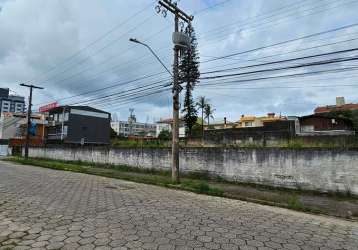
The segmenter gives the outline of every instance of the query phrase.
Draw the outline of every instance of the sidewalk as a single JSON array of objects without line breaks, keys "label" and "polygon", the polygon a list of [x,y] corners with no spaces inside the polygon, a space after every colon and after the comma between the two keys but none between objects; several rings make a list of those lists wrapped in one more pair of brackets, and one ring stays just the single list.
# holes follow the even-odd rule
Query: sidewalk
[{"label": "sidewalk", "polygon": [[172,184],[170,176],[170,172],[166,171],[142,169],[125,166],[89,165],[89,163],[79,162],[67,162],[44,159],[30,159],[26,161],[22,158],[8,158],[8,160],[19,163],[32,165],[59,170],[64,170],[108,177],[155,185],[184,190],[205,194],[230,198],[258,203],[267,205],[283,207],[290,209],[312,213],[330,215],[352,220],[358,221],[358,198],[341,194],[323,194],[314,192],[293,190],[248,184],[210,180],[207,176],[195,174],[183,174],[181,180],[181,184]]}]

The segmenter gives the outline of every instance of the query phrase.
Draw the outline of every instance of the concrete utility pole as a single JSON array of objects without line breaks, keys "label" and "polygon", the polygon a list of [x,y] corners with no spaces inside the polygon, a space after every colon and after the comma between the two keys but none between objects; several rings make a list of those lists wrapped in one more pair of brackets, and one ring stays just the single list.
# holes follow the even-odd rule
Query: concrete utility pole
[{"label": "concrete utility pole", "polygon": [[32,93],[34,88],[37,89],[45,89],[42,87],[37,86],[33,85],[21,84],[19,85],[22,86],[30,88],[29,102],[28,106],[27,117],[27,126],[26,133],[25,150],[25,159],[28,159],[29,141],[30,139],[30,134],[31,118],[32,99]]},{"label": "concrete utility pole", "polygon": [[182,88],[179,84],[179,55],[180,45],[175,43],[174,38],[181,38],[175,36],[179,34],[179,20],[189,23],[193,20],[193,16],[189,16],[183,11],[177,7],[177,3],[174,3],[169,0],[160,0],[159,5],[156,9],[159,14],[161,5],[165,9],[163,14],[166,16],[166,10],[167,10],[174,14],[175,27],[173,36],[174,48],[174,53],[173,76],[173,115],[172,138],[172,181],[178,183],[180,182],[179,175],[179,94]]}]

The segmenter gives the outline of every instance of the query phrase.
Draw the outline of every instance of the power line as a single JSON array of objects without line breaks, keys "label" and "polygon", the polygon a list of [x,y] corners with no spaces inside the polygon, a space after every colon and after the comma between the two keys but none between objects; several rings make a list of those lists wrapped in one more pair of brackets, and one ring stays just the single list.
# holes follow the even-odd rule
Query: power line
[{"label": "power line", "polygon": [[[92,58],[92,56],[96,55],[107,48],[111,46],[120,39],[124,37],[134,30],[138,28],[141,25],[145,23],[147,23],[148,20],[154,16],[154,15],[148,17],[140,23],[117,38],[113,40],[90,55],[89,55],[81,60],[82,61],[77,62],[75,66],[77,67],[77,66],[81,65],[85,62]],[[48,81],[53,78],[64,73],[68,72],[68,71],[73,69],[73,66],[70,66],[52,76],[48,77],[44,80],[41,80],[41,82],[45,82]]]},{"label": "power line", "polygon": [[[292,16],[296,19],[305,17],[327,11],[336,9],[338,7],[342,7],[340,6],[350,4],[354,2],[357,3],[356,0],[355,0],[348,2],[344,3],[344,2],[335,6],[330,7],[332,8],[327,8],[321,9],[317,11],[308,13],[303,13],[306,15],[296,16],[295,16],[291,14],[283,17],[283,18],[276,20],[269,20],[268,22],[260,23],[253,27],[241,29],[241,31],[254,30],[258,30],[256,29],[271,26],[274,24],[277,25],[277,24],[282,22],[286,19]],[[313,10],[317,8],[318,7],[323,7],[321,6],[317,6],[315,7],[307,10]],[[223,34],[225,35],[218,36],[220,37],[224,37],[227,35]],[[322,6],[325,8],[327,3]],[[293,9],[294,12],[298,10],[297,9]],[[209,44],[211,43],[206,43],[206,47]],[[330,2],[336,3],[336,1],[332,1]],[[214,42],[219,42],[217,41],[216,41]],[[264,24],[269,24],[267,25]],[[223,39],[219,40],[220,41]]]},{"label": "power line", "polygon": [[[70,96],[54,100],[57,101],[61,101],[77,97],[82,96],[93,93],[96,93],[105,90],[113,88],[120,86],[122,86],[135,82],[142,80],[148,79],[162,74],[166,72],[161,72],[153,74],[150,75],[146,75],[133,79],[126,81],[119,81],[111,82],[111,85],[101,88],[96,89]],[[42,105],[46,103],[39,103],[41,104],[36,104],[36,106]]]},{"label": "power line", "polygon": [[[271,54],[266,56],[253,58],[251,59],[245,59],[245,60],[234,58],[226,58],[228,59],[235,60],[236,62],[223,65],[219,65],[222,66],[228,66],[237,64],[238,62],[242,62],[259,61],[263,59],[274,57],[277,57],[289,54],[313,49],[325,47],[339,44],[344,43],[350,42],[358,40],[358,36],[353,38],[340,41],[322,44],[317,45],[315,46],[298,49],[293,50],[281,53],[275,54]],[[214,67],[207,68],[209,69],[218,68],[218,66],[214,66]],[[315,40],[313,41],[328,40],[326,39],[320,39],[319,40]],[[347,35],[349,36],[353,34],[358,34],[358,32],[355,33],[349,34]]]},{"label": "power line", "polygon": [[275,64],[291,62],[297,61],[314,58],[318,57],[329,56],[338,54],[351,52],[358,51],[358,48],[352,48],[350,49],[342,50],[331,52],[324,53],[306,56],[293,58],[276,61],[267,62],[258,64],[250,65],[246,66],[229,68],[211,71],[209,71],[201,73],[201,75],[216,73],[229,71],[245,69],[249,68],[265,66]]},{"label": "power line", "polygon": [[[155,1],[144,7],[144,8],[130,16],[130,17],[126,19],[122,22],[118,24],[105,33],[74,53],[57,64],[49,70],[44,73],[43,76],[47,75],[49,73],[60,66],[67,62],[71,60],[75,57],[81,54],[81,53],[105,38],[106,37],[125,24],[138,15],[142,13],[153,5],[156,1]],[[27,82],[30,82],[35,80],[31,80]]]},{"label": "power line", "polygon": [[232,89],[248,90],[267,89],[289,89],[312,88],[327,88],[346,87],[358,87],[358,85],[356,84],[335,84],[333,85],[315,85],[295,86],[273,86],[253,87],[234,87],[226,88],[218,86],[212,86],[207,87],[204,85],[200,86],[203,87],[207,88],[205,89],[209,89],[211,88],[215,90],[216,89],[227,89],[234,90]]},{"label": "power line", "polygon": [[201,63],[205,63],[222,59],[228,58],[234,56],[245,54],[256,51],[273,47],[284,44],[290,43],[296,41],[313,37],[318,36],[325,34],[342,30],[353,27],[358,26],[358,22],[356,23],[355,23],[343,26],[337,28],[331,29],[316,33],[299,37],[276,43],[259,47],[252,49],[240,52],[238,52],[226,55],[225,56],[215,57],[212,59],[201,62]]},{"label": "power line", "polygon": [[298,77],[302,77],[316,75],[327,73],[329,74],[332,73],[337,73],[351,71],[358,70],[358,66],[354,66],[356,67],[352,67],[340,68],[323,70],[307,72],[302,73],[298,73],[282,75],[275,76],[261,77],[254,78],[244,79],[241,78],[227,81],[214,82],[200,83],[200,85],[205,85],[209,86],[210,85],[221,85],[230,83],[234,84],[246,82],[259,81],[267,80],[278,79],[289,77],[294,78]]},{"label": "power line", "polygon": [[202,80],[207,79],[213,79],[237,76],[260,73],[269,72],[279,71],[289,69],[294,69],[306,67],[311,66],[318,66],[341,62],[351,61],[358,60],[358,59],[357,55],[356,57],[350,57],[333,59],[308,63],[290,66],[284,67],[265,69],[247,72],[237,73],[222,75],[203,77],[199,78]]}]

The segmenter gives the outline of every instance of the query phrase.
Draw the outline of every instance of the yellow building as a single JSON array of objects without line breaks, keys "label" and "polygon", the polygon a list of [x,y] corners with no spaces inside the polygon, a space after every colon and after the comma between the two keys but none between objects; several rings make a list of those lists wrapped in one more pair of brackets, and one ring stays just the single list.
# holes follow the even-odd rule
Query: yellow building
[{"label": "yellow building", "polygon": [[242,115],[238,123],[238,127],[243,127],[241,128],[248,127],[259,127],[264,126],[264,123],[272,122],[277,121],[286,120],[286,117],[279,116],[275,116],[275,113],[268,113],[267,116],[255,117],[257,116],[248,116]]}]

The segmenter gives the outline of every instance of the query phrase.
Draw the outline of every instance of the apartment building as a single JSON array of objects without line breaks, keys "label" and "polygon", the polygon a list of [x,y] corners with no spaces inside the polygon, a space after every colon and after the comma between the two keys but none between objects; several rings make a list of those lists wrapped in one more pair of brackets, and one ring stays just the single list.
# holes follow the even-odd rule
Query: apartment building
[{"label": "apartment building", "polygon": [[15,95],[11,95],[9,94],[10,90],[7,88],[0,88],[0,113],[5,113],[9,112],[14,113],[20,113],[25,111],[25,98],[21,96]]},{"label": "apartment building", "polygon": [[110,113],[87,106],[60,106],[49,110],[47,134],[47,143],[55,143],[60,142],[78,144],[110,144]]},{"label": "apartment building", "polygon": [[155,137],[156,133],[156,125],[154,124],[137,122],[135,119],[132,121],[117,121],[111,122],[111,126],[113,130],[117,133],[117,135],[126,137],[130,136],[145,137]]}]

